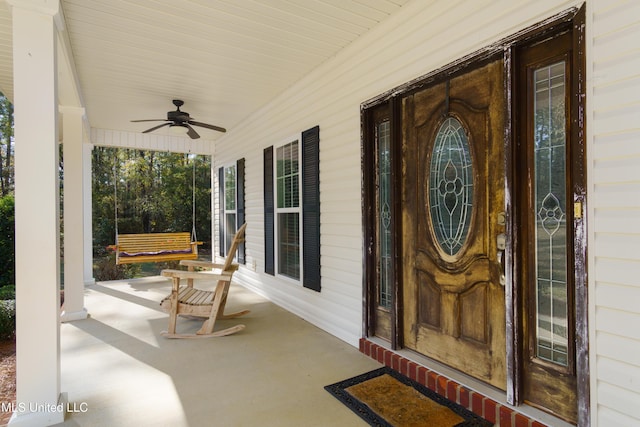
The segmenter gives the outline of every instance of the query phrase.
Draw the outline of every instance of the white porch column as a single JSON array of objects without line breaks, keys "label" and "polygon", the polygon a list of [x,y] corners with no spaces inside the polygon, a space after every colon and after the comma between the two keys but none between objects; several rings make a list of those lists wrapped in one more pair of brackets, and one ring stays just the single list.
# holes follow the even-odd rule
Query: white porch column
[{"label": "white porch column", "polygon": [[17,389],[17,405],[9,426],[47,426],[64,421],[60,389],[60,316],[59,218],[58,163],[56,26],[54,20],[59,10],[59,0],[8,0],[12,6],[15,127],[15,185],[16,277]]},{"label": "white porch column", "polygon": [[88,314],[84,306],[84,209],[85,205],[83,198],[85,193],[83,189],[84,179],[83,169],[84,165],[83,128],[84,108],[74,107],[61,107],[63,127],[64,179],[64,208],[63,212],[64,220],[64,308],[60,318],[63,322],[86,319]]},{"label": "white porch column", "polygon": [[93,144],[89,143],[84,143],[82,148],[83,152],[82,162],[83,178],[83,195],[84,206],[83,210],[84,248],[83,262],[84,268],[84,284],[87,285],[95,284],[95,279],[93,276],[93,259],[92,218],[92,156]]}]

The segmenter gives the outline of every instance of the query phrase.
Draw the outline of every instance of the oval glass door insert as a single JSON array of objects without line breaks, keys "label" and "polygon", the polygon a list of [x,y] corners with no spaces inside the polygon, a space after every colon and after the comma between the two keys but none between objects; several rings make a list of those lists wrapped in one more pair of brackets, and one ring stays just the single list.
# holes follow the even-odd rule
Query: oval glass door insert
[{"label": "oval glass door insert", "polygon": [[473,211],[473,168],[470,148],[466,132],[460,121],[453,117],[448,117],[441,125],[436,134],[430,164],[429,204],[432,227],[439,246],[446,255],[455,256],[463,246],[467,238]]}]

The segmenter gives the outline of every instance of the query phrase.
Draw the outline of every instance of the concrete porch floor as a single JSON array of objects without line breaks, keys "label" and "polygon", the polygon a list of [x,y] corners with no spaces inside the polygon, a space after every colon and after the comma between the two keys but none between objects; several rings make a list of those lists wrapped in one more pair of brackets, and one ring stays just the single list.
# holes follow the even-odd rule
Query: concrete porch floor
[{"label": "concrete porch floor", "polygon": [[[243,318],[219,321],[215,329],[243,323],[246,329],[234,335],[216,338],[171,340],[158,335],[167,328],[168,315],[159,309],[159,301],[170,291],[170,281],[158,276],[128,281],[99,282],[86,288],[85,303],[91,318],[61,325],[61,390],[67,394],[71,406],[79,411],[69,414],[62,426],[365,426],[364,422],[325,390],[324,386],[382,366],[350,345],[334,337],[239,285],[232,284],[227,305],[229,311],[246,308],[252,311]],[[177,330],[195,332],[202,322],[180,319]]]}]

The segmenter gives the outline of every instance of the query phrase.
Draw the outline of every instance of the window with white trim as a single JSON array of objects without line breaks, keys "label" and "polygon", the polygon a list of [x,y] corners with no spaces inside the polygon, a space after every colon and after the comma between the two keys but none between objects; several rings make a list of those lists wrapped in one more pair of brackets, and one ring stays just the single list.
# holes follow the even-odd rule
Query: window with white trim
[{"label": "window with white trim", "polygon": [[275,232],[277,237],[276,242],[277,273],[284,276],[297,280],[301,277],[301,238],[300,218],[301,214],[300,193],[300,158],[299,141],[297,139],[275,148],[276,156],[275,181],[276,185],[275,192],[276,202],[275,206],[276,212]]},{"label": "window with white trim", "polygon": [[[219,204],[219,213],[218,217],[219,225],[219,252],[220,256],[225,257],[231,245],[233,239],[240,226],[245,222],[244,195],[244,158],[239,160],[234,164],[230,164],[219,168],[218,172]],[[245,250],[244,243],[240,244],[236,257],[239,263],[245,263]]]},{"label": "window with white trim", "polygon": [[236,201],[237,192],[236,189],[236,164],[224,168],[224,219],[225,223],[224,242],[225,254],[229,249],[234,236],[237,230]]},{"label": "window with white trim", "polygon": [[282,144],[265,148],[264,153],[264,213],[265,247],[265,274],[278,275],[300,281],[304,287],[320,292],[321,286],[320,257],[320,205],[319,174],[319,126],[301,132],[300,137],[293,137]]}]

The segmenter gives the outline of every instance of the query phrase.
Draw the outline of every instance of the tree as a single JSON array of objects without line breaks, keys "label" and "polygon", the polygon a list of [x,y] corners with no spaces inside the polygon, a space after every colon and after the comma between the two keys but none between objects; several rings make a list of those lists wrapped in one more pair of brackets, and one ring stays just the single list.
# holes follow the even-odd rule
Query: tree
[{"label": "tree", "polygon": [[0,92],[0,196],[4,196],[13,192],[14,178],[13,159],[14,113],[13,106],[9,100]]}]

